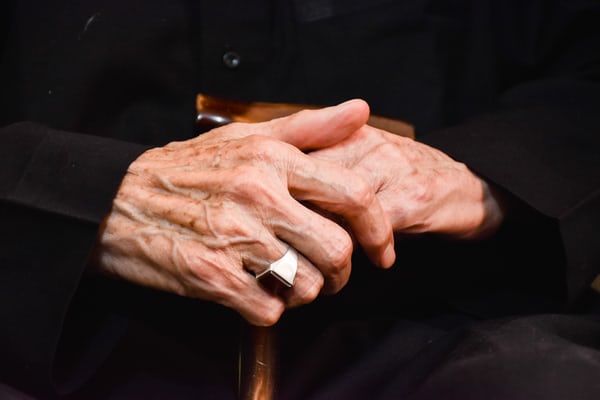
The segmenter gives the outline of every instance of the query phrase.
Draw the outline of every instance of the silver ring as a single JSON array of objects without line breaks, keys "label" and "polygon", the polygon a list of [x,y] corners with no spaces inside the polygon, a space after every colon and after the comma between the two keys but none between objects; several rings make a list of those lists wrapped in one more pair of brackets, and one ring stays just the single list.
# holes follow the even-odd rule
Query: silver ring
[{"label": "silver ring", "polygon": [[273,276],[290,289],[293,286],[298,265],[298,253],[291,247],[288,248],[284,255],[279,259],[270,264],[268,268],[256,275],[256,279],[260,279],[268,275]]}]

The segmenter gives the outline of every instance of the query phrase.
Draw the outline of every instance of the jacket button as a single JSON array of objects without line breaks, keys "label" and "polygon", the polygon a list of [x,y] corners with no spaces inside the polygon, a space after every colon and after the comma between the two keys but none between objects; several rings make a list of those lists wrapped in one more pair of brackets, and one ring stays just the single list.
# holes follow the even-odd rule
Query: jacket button
[{"label": "jacket button", "polygon": [[222,59],[225,66],[231,69],[234,69],[238,67],[240,63],[241,58],[239,54],[233,51],[228,51],[223,55]]}]

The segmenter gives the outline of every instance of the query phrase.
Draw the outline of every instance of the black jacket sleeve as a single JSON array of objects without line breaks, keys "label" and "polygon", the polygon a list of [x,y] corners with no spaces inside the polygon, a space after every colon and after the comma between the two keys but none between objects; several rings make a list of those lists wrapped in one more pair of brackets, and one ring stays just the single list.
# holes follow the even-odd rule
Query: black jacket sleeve
[{"label": "black jacket sleeve", "polygon": [[68,390],[63,384],[75,385],[97,366],[102,352],[107,352],[116,341],[99,335],[115,335],[117,317],[103,305],[114,293],[103,286],[94,293],[96,280],[85,273],[86,265],[103,219],[110,210],[113,198],[130,163],[147,148],[193,135],[195,89],[187,80],[187,36],[181,31],[185,15],[177,2],[154,6],[144,3],[62,1],[57,3],[34,1],[2,1],[0,19],[0,204],[0,381],[29,392],[52,393]]},{"label": "black jacket sleeve", "polygon": [[[543,6],[529,9],[522,7],[519,13],[493,9],[498,15],[521,16],[510,21],[497,18],[498,26],[494,34],[499,69],[505,86],[494,109],[452,127],[425,135],[422,140],[443,150],[489,180],[504,188],[514,196],[556,222],[567,264],[565,274],[568,297],[572,301],[585,289],[600,271],[600,100],[600,27],[597,22],[600,17],[600,7],[592,2],[548,2]],[[511,7],[511,2],[493,5],[501,9]],[[532,235],[531,243],[537,239]]]},{"label": "black jacket sleeve", "polygon": [[16,123],[0,129],[0,249],[0,321],[4,321],[0,330],[0,380],[16,385],[28,391],[53,391],[53,366],[66,315],[86,267],[86,260],[94,244],[101,221],[110,209],[114,195],[128,166],[146,147],[114,140],[58,131],[31,123]]}]

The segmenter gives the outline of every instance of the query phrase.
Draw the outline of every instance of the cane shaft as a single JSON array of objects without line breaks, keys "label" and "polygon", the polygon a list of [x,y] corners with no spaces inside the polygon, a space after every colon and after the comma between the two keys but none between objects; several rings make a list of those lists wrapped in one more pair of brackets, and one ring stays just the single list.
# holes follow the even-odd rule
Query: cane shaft
[{"label": "cane shaft", "polygon": [[248,324],[243,322],[239,363],[238,390],[240,400],[271,400],[275,399],[278,357],[277,350],[277,327],[260,327]]}]

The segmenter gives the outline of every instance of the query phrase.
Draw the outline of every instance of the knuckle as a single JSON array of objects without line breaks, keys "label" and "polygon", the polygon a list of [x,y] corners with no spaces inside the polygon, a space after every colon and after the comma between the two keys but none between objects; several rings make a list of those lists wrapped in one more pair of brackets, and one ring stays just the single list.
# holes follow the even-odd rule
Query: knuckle
[{"label": "knuckle", "polygon": [[232,187],[236,189],[238,192],[251,195],[259,194],[266,189],[266,180],[264,174],[261,170],[252,166],[244,165],[236,168],[233,172],[230,183]]},{"label": "knuckle", "polygon": [[345,286],[349,279],[349,270],[348,273],[336,277],[332,279],[328,279],[325,284],[322,290],[324,294],[332,295],[337,293]]},{"label": "knuckle", "polygon": [[246,145],[248,148],[248,153],[252,159],[254,159],[266,162],[271,162],[277,159],[284,147],[284,143],[268,136],[256,135],[251,135],[246,138]]},{"label": "knuckle", "polygon": [[[226,215],[220,218],[214,218],[210,226],[205,234],[210,235],[213,239],[212,245],[223,248],[228,245],[232,245],[237,240],[252,238],[255,234],[255,232],[251,224],[245,222],[243,223],[234,215]],[[209,240],[207,236],[207,241]]]},{"label": "knuckle", "polygon": [[[437,190],[438,182],[437,184],[438,177],[434,176],[425,175],[421,175],[414,180],[413,192],[414,194],[414,201],[420,204],[427,204],[431,202],[435,197]],[[440,176],[440,178],[444,178]]]},{"label": "knuckle", "polygon": [[314,301],[319,295],[324,285],[324,279],[321,274],[317,274],[314,278],[312,282],[308,285],[302,296],[302,297],[306,303],[310,303]]},{"label": "knuckle", "polygon": [[251,190],[261,182],[262,175],[261,171],[254,167],[250,165],[242,165],[234,168],[232,171],[230,184],[238,190]]},{"label": "knuckle", "polygon": [[326,270],[323,270],[324,280],[322,291],[324,293],[331,294],[336,293],[343,288],[349,279],[351,267],[351,260],[353,249],[353,244],[351,239],[347,233],[343,231],[344,235],[342,235],[333,243],[329,245],[329,264]]},{"label": "knuckle", "polygon": [[330,269],[333,274],[337,274],[341,273],[346,269],[350,262],[352,254],[353,248],[352,240],[346,232],[343,232],[334,242],[334,243],[330,245],[329,254]]},{"label": "knuckle", "polygon": [[277,305],[273,304],[268,307],[263,307],[257,315],[258,317],[254,324],[261,326],[271,326],[277,323],[281,317],[285,309],[285,308],[281,302],[277,302]]},{"label": "knuckle", "polygon": [[399,144],[395,141],[387,141],[387,140],[382,143],[378,145],[377,150],[378,154],[380,154],[395,157],[398,155],[399,151]]},{"label": "knuckle", "polygon": [[371,245],[378,249],[384,249],[389,245],[393,245],[393,232],[391,224],[387,225],[388,229],[381,229],[378,236],[372,241],[375,242]]},{"label": "knuckle", "polygon": [[361,212],[369,208],[375,200],[375,194],[372,188],[369,183],[362,179],[357,179],[356,182],[353,182],[352,197],[354,205],[358,212]]}]

